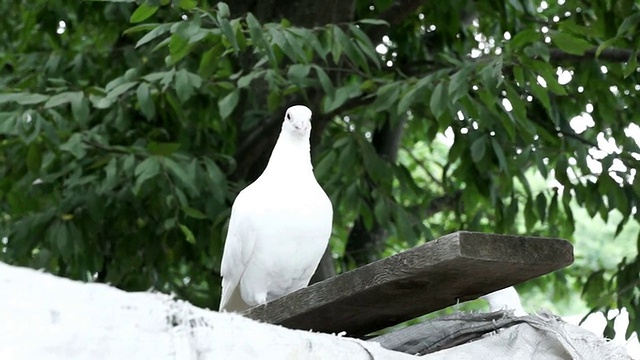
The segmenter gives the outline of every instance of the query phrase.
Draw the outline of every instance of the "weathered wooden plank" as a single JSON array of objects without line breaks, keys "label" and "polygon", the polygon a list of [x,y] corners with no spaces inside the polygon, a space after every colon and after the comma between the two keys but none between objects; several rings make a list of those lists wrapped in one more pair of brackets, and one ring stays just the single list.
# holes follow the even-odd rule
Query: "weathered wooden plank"
[{"label": "weathered wooden plank", "polygon": [[255,307],[244,312],[245,317],[298,329],[311,329],[324,332],[338,332],[345,331],[351,336],[360,336],[460,302],[471,300],[490,292],[534,278],[569,265],[573,260],[573,246],[565,240],[558,239],[514,236],[468,232],[457,232],[429,242],[423,245],[375,262],[310,286],[266,304]]}]

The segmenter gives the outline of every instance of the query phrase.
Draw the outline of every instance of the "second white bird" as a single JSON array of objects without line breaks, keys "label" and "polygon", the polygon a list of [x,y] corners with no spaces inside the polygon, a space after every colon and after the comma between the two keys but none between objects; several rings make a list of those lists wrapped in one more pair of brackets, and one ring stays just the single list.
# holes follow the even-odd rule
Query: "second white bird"
[{"label": "second white bird", "polygon": [[262,175],[253,183],[239,193],[233,205],[221,266],[222,292],[220,311],[241,311],[277,298],[307,286],[327,246],[331,232],[333,213],[331,202],[314,177],[310,156],[311,109],[298,105],[287,110],[280,134],[267,166]]}]

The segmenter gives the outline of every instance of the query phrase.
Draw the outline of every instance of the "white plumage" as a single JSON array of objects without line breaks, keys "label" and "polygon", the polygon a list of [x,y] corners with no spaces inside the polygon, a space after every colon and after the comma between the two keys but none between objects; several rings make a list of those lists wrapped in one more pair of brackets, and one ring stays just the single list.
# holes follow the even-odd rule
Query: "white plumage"
[{"label": "white plumage", "polygon": [[233,205],[221,266],[222,292],[220,311],[242,311],[250,307],[267,302],[307,286],[327,246],[332,227],[333,212],[331,202],[314,177],[310,156],[311,109],[299,105],[288,108],[281,131],[264,173],[253,183],[240,192]]}]

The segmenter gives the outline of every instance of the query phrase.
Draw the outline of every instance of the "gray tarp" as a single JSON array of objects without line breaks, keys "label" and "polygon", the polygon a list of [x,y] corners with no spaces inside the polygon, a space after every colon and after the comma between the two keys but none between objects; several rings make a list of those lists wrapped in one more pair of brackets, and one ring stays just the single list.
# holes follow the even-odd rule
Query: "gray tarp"
[{"label": "gray tarp", "polygon": [[558,317],[548,312],[543,312],[533,315],[515,317],[506,312],[502,311],[488,314],[462,313],[432,320],[369,340],[379,342],[383,347],[412,354],[425,354],[424,358],[431,360],[485,359],[489,360],[562,359],[591,359],[595,360],[614,359],[630,359],[625,348],[616,343],[610,342],[584,329],[567,323]]}]

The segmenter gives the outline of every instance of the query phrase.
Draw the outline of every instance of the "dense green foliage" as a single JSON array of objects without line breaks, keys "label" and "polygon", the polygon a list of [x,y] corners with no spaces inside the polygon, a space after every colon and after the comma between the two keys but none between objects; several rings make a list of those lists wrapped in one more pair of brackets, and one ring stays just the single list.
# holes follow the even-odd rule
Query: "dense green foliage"
[{"label": "dense green foliage", "polygon": [[[288,104],[307,103],[314,111],[312,143],[316,175],[332,199],[336,213],[331,247],[338,272],[459,229],[572,238],[576,229],[572,208],[583,207],[590,216],[607,220],[613,210],[622,215],[616,236],[626,223],[639,221],[640,189],[638,136],[640,79],[638,64],[640,5],[632,0],[554,1],[520,0],[436,1],[344,1],[334,10],[330,2],[300,1],[293,7],[282,1],[226,5],[188,0],[132,2],[24,1],[1,0],[0,67],[0,261],[40,268],[71,278],[107,282],[128,290],[156,289],[173,293],[200,306],[216,307],[219,295],[219,267],[226,222],[234,195],[262,171]],[[634,252],[613,267],[579,257],[574,266],[531,283],[561,298],[577,290],[594,309],[627,307],[631,317],[630,331],[640,328],[640,260]],[[543,187],[530,185],[533,177],[542,178]]]}]

